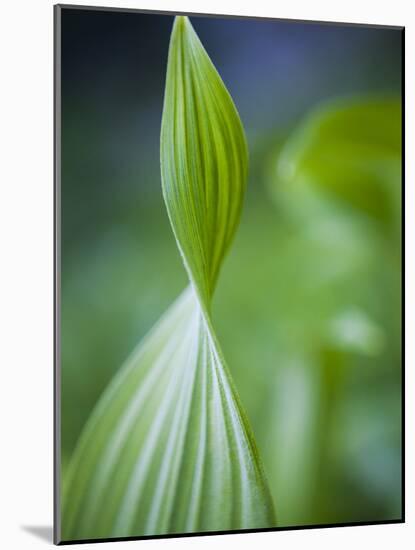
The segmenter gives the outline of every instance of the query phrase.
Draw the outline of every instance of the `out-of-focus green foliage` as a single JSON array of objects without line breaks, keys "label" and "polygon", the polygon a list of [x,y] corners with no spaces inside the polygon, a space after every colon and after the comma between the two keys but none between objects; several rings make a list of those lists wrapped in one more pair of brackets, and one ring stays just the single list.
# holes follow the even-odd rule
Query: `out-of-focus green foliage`
[{"label": "out-of-focus green foliage", "polygon": [[385,99],[370,98],[360,101],[336,101],[313,112],[299,127],[285,145],[279,159],[279,176],[288,185],[307,181],[333,197],[344,201],[373,218],[380,221],[387,230],[398,230],[396,223],[400,224],[400,182],[401,160],[401,108],[400,101],[394,98]]},{"label": "out-of-focus green foliage", "polygon": [[171,222],[191,283],[137,349],[106,390],[88,421],[71,460],[65,485],[63,520],[63,540],[69,540],[270,527],[275,525],[273,505],[255,443],[226,366],[210,318],[211,297],[222,260],[236,229],[246,183],[247,151],[242,126],[231,99],[187,18],[177,17],[174,25],[170,47],[161,137],[161,162],[164,197]]},{"label": "out-of-focus green foliage", "polygon": [[[297,259],[289,259],[300,271],[297,278],[290,279],[290,292],[296,295],[291,304],[301,302],[301,314],[291,306],[288,318],[282,319],[279,334],[296,335],[285,340],[286,360],[276,371],[275,393],[278,407],[274,409],[274,436],[265,457],[265,465],[270,467],[271,486],[279,489],[282,525],[371,520],[376,513],[372,510],[379,508],[379,517],[400,517],[400,290],[401,118],[399,101],[368,98],[362,101],[340,101],[316,110],[290,136],[279,153],[271,157],[268,174],[269,184],[278,209],[293,232],[293,242],[301,251]],[[369,501],[378,495],[378,504]],[[280,309],[278,316],[285,317]]]}]

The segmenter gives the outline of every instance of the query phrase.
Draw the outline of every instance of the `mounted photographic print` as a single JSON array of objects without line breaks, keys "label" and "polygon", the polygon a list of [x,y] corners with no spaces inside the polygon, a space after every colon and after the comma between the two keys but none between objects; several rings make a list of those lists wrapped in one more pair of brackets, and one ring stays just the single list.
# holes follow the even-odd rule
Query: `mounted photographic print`
[{"label": "mounted photographic print", "polygon": [[403,28],[174,13],[59,5],[55,13],[55,544],[394,522],[403,522],[402,362]]}]

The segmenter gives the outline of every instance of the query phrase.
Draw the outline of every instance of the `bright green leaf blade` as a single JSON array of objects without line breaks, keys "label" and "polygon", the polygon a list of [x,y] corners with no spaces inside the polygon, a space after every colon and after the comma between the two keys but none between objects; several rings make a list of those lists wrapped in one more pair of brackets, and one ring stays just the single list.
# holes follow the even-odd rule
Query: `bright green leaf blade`
[{"label": "bright green leaf blade", "polygon": [[64,540],[256,528],[275,526],[271,501],[255,446],[213,335],[206,324],[194,291],[189,286],[135,352],[111,383],[88,422],[71,463],[66,486],[63,520],[63,536]]},{"label": "bright green leaf blade", "polygon": [[172,226],[189,274],[206,304],[210,300],[222,261],[233,236],[239,220],[246,182],[248,158],[246,142],[240,119],[229,94],[187,18],[177,17],[173,28],[169,52],[161,138],[161,166],[164,197]]},{"label": "bright green leaf blade", "polygon": [[275,526],[273,504],[255,444],[215,336],[210,317],[210,300],[223,257],[235,231],[240,214],[247,169],[247,154],[243,129],[230,97],[187,19],[178,17],[174,26],[170,49],[161,142],[161,158],[164,196],[175,236],[191,281],[190,285],[143,342],[103,395],[85,428],[70,464],[64,499],[63,539],[70,540],[240,529],[256,529]]},{"label": "bright green leaf blade", "polygon": [[362,211],[390,227],[399,218],[401,175],[401,105],[399,100],[370,98],[360,101],[338,101],[315,111],[294,133],[285,146],[280,156],[278,169],[282,180],[289,183],[302,180],[310,182],[318,188]]}]

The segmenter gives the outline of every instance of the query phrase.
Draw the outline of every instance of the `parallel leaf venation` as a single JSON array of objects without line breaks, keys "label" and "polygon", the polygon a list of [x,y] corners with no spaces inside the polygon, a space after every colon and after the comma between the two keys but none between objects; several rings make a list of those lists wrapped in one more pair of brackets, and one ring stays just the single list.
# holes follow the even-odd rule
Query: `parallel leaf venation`
[{"label": "parallel leaf venation", "polygon": [[211,299],[221,265],[239,221],[246,181],[248,158],[243,128],[231,98],[187,18],[176,17],[170,44],[161,137],[161,164],[163,195],[175,237],[191,283],[141,343],[107,388],[87,423],[74,454],[66,481],[63,517],[63,536],[67,540],[270,527],[275,525],[273,504],[254,440],[217,340],[210,315]]}]

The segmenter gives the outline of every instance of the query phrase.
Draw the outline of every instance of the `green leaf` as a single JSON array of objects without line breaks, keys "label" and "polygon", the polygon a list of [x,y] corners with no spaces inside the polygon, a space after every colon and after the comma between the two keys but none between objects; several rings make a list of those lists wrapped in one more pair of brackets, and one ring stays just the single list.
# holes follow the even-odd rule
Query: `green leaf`
[{"label": "green leaf", "polygon": [[161,138],[161,161],[164,198],[179,248],[191,283],[144,340],[116,376],[99,401],[82,434],[69,467],[65,488],[63,516],[63,539],[70,540],[240,529],[255,529],[275,526],[273,504],[252,434],[221,352],[210,317],[211,297],[222,261],[238,223],[247,174],[247,153],[243,129],[230,96],[187,19],[179,16],[175,21],[170,46]]},{"label": "green leaf", "polygon": [[278,164],[279,174],[282,181],[287,183],[302,182],[308,183],[390,227],[400,219],[401,157],[401,102],[393,98],[368,98],[363,100],[337,101],[316,110],[298,127],[286,144],[281,153]]},{"label": "green leaf", "polygon": [[83,433],[70,467],[64,516],[64,539],[111,537],[266,527],[272,525],[271,505],[253,441],[229,377],[224,369],[222,356],[205,327],[196,296],[190,286],[171,308],[138,348],[104,394]]},{"label": "green leaf", "polygon": [[205,305],[209,303],[223,258],[238,225],[246,182],[248,155],[244,132],[237,112],[229,94],[187,18],[179,16],[176,20],[172,34],[169,55],[161,137],[161,168],[164,197],[172,226],[188,272]]}]

